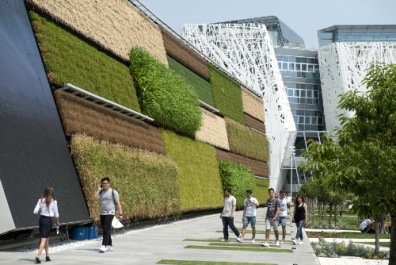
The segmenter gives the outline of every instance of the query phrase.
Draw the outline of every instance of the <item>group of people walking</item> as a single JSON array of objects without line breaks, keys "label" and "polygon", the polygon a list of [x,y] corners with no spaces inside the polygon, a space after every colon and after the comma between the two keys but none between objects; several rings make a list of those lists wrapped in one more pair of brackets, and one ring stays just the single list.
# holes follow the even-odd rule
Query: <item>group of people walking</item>
[{"label": "group of people walking", "polygon": [[[106,177],[101,180],[101,184],[92,198],[92,200],[100,200],[101,204],[100,213],[100,219],[103,236],[102,244],[99,251],[101,253],[109,252],[113,251],[113,248],[111,236],[111,227],[113,219],[117,211],[120,218],[123,217],[121,205],[118,192],[110,187],[110,179]],[[49,249],[49,236],[52,229],[52,223],[51,219],[54,217],[56,221],[56,226],[60,227],[58,205],[55,196],[54,187],[47,187],[38,201],[33,213],[40,215],[39,222],[40,243],[38,252],[35,258],[35,263],[41,263],[40,257],[44,248],[46,253],[46,262],[51,261]]]},{"label": "group of people walking", "polygon": [[[269,236],[271,228],[274,230],[275,238],[275,245],[278,246],[285,242],[286,232],[286,221],[289,207],[295,207],[292,216],[292,222],[296,224],[297,230],[296,237],[292,241],[293,244],[303,244],[303,236],[302,229],[308,220],[308,210],[303,197],[298,195],[295,202],[291,202],[291,198],[286,198],[286,192],[283,190],[280,191],[280,196],[278,199],[275,195],[274,189],[270,188],[268,191],[270,196],[265,205],[267,209],[265,220],[266,239],[262,246],[269,247]],[[243,225],[241,234],[234,224],[234,219],[236,208],[236,198],[231,194],[231,190],[227,188],[224,192],[225,197],[223,210],[220,215],[223,225],[223,241],[229,241],[229,235],[228,228],[230,228],[236,236],[236,240],[243,244],[246,231],[246,229],[250,223],[252,230],[252,236],[251,243],[255,243],[256,231],[256,210],[259,205],[259,203],[256,198],[252,197],[252,190],[246,190],[246,197],[244,201],[244,209],[242,219]],[[279,242],[279,235],[278,226],[282,225],[282,240]]]},{"label": "group of people walking", "polygon": [[[269,244],[269,233],[272,226],[275,234],[275,245],[279,246],[280,243],[284,243],[286,234],[286,220],[288,213],[288,207],[295,207],[293,213],[292,222],[296,223],[297,229],[296,238],[291,241],[295,244],[303,242],[302,227],[307,223],[307,206],[304,202],[304,198],[299,195],[295,203],[285,197],[286,192],[284,190],[280,191],[280,197],[276,199],[274,189],[270,188],[268,192],[270,197],[266,203],[267,210],[265,219],[266,241],[262,245],[268,248]],[[223,210],[220,215],[223,225],[223,241],[228,241],[229,237],[228,226],[237,237],[237,241],[243,243],[245,237],[246,229],[250,223],[252,230],[252,234],[251,243],[255,243],[256,233],[256,210],[259,205],[258,200],[252,196],[252,190],[246,190],[246,197],[244,201],[244,209],[242,217],[243,226],[241,234],[234,224],[234,220],[236,208],[236,198],[231,194],[231,190],[227,188],[224,192],[225,197]],[[110,187],[110,179],[106,177],[101,180],[101,184],[92,198],[92,200],[100,200],[101,204],[100,213],[100,219],[103,236],[102,244],[99,251],[101,253],[113,251],[111,235],[111,227],[113,219],[117,211],[120,218],[123,217],[121,205],[118,192]],[[35,263],[41,263],[40,257],[44,249],[46,253],[46,261],[51,261],[49,249],[49,237],[52,227],[52,223],[51,219],[55,218],[57,227],[60,227],[58,205],[55,196],[54,188],[48,186],[42,194],[35,207],[33,213],[40,216],[39,221],[40,243],[37,255],[35,258]],[[279,242],[279,235],[278,226],[282,225],[282,240]]]}]

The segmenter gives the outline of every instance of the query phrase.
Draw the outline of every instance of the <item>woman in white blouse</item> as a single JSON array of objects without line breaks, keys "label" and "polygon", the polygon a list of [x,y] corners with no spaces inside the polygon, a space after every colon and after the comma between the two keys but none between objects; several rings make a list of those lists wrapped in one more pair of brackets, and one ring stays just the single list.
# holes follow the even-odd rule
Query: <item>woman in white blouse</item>
[{"label": "woman in white blouse", "polygon": [[56,225],[60,227],[59,219],[59,215],[57,203],[55,199],[54,190],[52,187],[47,187],[44,191],[36,206],[34,210],[34,214],[38,214],[40,216],[39,223],[39,228],[41,239],[40,245],[38,251],[38,253],[35,259],[36,263],[41,263],[40,256],[44,248],[46,252],[46,261],[51,261],[49,254],[49,235],[51,231],[52,227],[51,221],[51,217],[56,217]]}]

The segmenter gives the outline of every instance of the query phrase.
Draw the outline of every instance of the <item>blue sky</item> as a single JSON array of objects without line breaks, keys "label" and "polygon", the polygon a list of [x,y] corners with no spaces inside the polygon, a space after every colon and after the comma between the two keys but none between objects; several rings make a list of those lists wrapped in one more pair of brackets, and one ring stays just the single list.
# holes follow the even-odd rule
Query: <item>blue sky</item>
[{"label": "blue sky", "polygon": [[232,0],[139,0],[163,21],[179,33],[182,24],[195,24],[210,23],[240,19],[274,15],[284,22],[303,38],[307,46],[318,46],[317,35],[317,30],[335,25],[352,24],[396,24],[396,0],[292,0],[246,0],[242,1]]}]

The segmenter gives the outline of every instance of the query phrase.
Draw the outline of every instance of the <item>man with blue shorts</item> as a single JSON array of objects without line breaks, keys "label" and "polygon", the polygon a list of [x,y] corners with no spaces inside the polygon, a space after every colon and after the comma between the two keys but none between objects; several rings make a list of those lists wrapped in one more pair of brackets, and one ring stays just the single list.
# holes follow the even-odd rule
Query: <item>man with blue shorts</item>
[{"label": "man with blue shorts", "polygon": [[285,244],[286,228],[287,210],[287,206],[293,206],[293,204],[289,202],[285,196],[286,195],[286,191],[285,190],[281,190],[280,193],[279,203],[280,203],[279,213],[278,226],[281,225],[282,227],[282,239],[281,244]]},{"label": "man with blue shorts", "polygon": [[273,227],[276,239],[275,243],[277,247],[278,245],[279,247],[279,236],[277,220],[278,218],[280,205],[279,200],[275,198],[275,193],[273,188],[270,188],[269,191],[270,198],[268,199],[266,204],[267,208],[266,218],[265,222],[266,228],[266,242],[262,244],[262,246],[267,247],[269,247],[269,234],[271,227]]},{"label": "man with blue shorts", "polygon": [[246,198],[244,201],[244,210],[242,219],[243,223],[242,233],[241,240],[239,242],[243,243],[244,237],[248,224],[250,223],[252,228],[252,238],[251,243],[255,243],[256,227],[255,229],[256,219],[256,209],[259,205],[259,204],[256,198],[252,197],[252,190],[246,190]]}]

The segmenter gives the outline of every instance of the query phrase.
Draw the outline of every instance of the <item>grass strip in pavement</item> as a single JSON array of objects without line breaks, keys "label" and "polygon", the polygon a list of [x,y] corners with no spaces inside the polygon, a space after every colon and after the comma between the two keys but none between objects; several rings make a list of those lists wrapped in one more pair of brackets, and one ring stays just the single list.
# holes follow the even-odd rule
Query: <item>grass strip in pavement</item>
[{"label": "grass strip in pavement", "polygon": [[[256,230],[256,234],[264,234],[267,232],[264,230]],[[250,234],[253,232],[250,230],[246,230],[246,234]],[[216,230],[216,232],[221,232],[222,234],[223,230]],[[273,230],[270,230],[270,233],[274,233]],[[291,233],[286,233],[286,235],[291,235]],[[282,233],[282,230],[277,230],[281,233]],[[231,232],[233,231],[229,230],[230,233],[233,233]]]},{"label": "grass strip in pavement", "polygon": [[[306,231],[307,236],[310,238],[316,238],[320,237],[327,238],[344,238],[351,239],[353,242],[353,239],[375,239],[375,234],[364,233],[344,232],[310,232]],[[390,234],[379,234],[379,238],[382,239],[390,239]]]},{"label": "grass strip in pavement", "polygon": [[188,245],[184,248],[200,249],[204,249],[223,250],[233,250],[248,251],[267,252],[280,252],[293,253],[293,250],[276,248],[260,247],[262,248],[254,247],[240,247],[242,246],[237,247],[229,246],[231,247],[225,246],[202,246]]},{"label": "grass strip in pavement", "polygon": [[[235,240],[229,239],[229,241],[225,242],[222,242],[223,237],[222,239],[222,237],[218,239],[195,239],[189,238],[182,240],[185,241],[202,242],[213,242],[229,244],[229,243],[226,242],[238,242]],[[265,241],[265,239],[256,238],[256,243],[264,243]],[[245,239],[245,243],[249,243],[250,245],[250,240],[252,239]],[[290,240],[285,240],[285,242],[293,242]],[[237,245],[241,243],[236,243]]]},{"label": "grass strip in pavement", "polygon": [[271,263],[256,263],[236,262],[229,262],[209,261],[205,261],[187,260],[162,260],[156,263],[159,264],[165,264],[184,265],[277,265],[279,264]]},{"label": "grass strip in pavement", "polygon": [[[382,247],[390,247],[390,242],[381,242],[378,244]],[[355,244],[364,244],[371,245],[375,245],[375,242],[355,242]]]},{"label": "grass strip in pavement", "polygon": [[[236,242],[238,243],[234,243],[218,242],[213,242],[208,245],[215,246],[220,246],[237,247],[246,247],[257,248],[255,247],[264,248],[260,245],[262,244],[255,244],[249,243],[245,244],[244,242],[243,244]],[[280,246],[272,245],[270,244],[271,247],[280,248]]]}]

